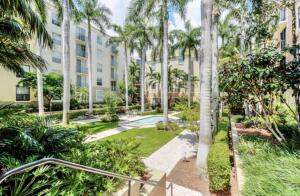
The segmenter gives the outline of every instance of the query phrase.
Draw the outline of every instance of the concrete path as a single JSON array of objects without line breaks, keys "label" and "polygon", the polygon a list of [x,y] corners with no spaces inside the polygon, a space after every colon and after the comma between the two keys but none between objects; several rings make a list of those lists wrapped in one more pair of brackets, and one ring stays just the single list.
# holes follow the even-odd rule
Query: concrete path
[{"label": "concrete path", "polygon": [[[200,192],[193,190],[187,188],[176,184],[173,184],[173,196],[202,196],[204,195]],[[171,190],[169,190],[171,189],[167,190],[167,194],[166,194],[167,196],[171,196]],[[168,186],[170,182],[167,182],[167,186]]]},{"label": "concrete path", "polygon": [[196,139],[197,139],[195,134],[187,130],[185,130],[169,142],[158,150],[145,159],[144,160],[146,166],[165,172],[166,172],[167,176],[175,166],[179,160],[180,160],[185,157],[189,157],[195,155],[196,151],[195,145],[196,143]]}]

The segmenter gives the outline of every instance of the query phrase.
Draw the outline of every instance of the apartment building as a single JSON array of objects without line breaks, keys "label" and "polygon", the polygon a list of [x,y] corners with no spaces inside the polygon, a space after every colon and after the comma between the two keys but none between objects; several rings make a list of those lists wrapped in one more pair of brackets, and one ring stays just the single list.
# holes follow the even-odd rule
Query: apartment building
[{"label": "apartment building", "polygon": [[[289,45],[292,45],[293,38],[292,31],[292,23],[293,17],[292,13],[290,9],[280,5],[280,2],[279,5],[279,11],[278,9],[279,15],[279,22],[276,30],[273,37],[274,41],[278,44],[278,48],[279,47],[282,49]],[[300,42],[299,38],[300,34],[300,0],[296,0],[295,6],[296,16],[295,14],[296,20],[296,33],[298,37],[298,43]]]},{"label": "apartment building", "polygon": [[[198,80],[192,83],[192,96],[194,101],[199,101],[200,89],[200,66],[199,59],[197,60],[193,55],[192,60],[192,76],[196,76]],[[180,51],[177,51],[176,54],[169,59],[169,66],[172,66],[172,68],[177,68],[184,71],[188,74],[188,61],[189,61],[188,57],[183,58]],[[158,84],[150,86],[149,87],[147,79],[146,77],[146,82],[147,86],[146,95],[149,102],[153,104],[158,103],[160,103],[160,84]],[[156,72],[161,72],[161,64],[159,60],[153,60],[151,56],[151,50],[147,51],[146,74],[149,73],[149,67],[153,68]],[[172,97],[173,100],[182,96],[187,96],[187,87],[185,88],[181,88],[179,92],[179,93],[174,91],[172,92],[169,91],[169,97]]]},{"label": "apartment building", "polygon": [[[117,80],[123,80],[124,55],[123,47],[117,47],[113,45],[108,45],[107,42],[109,36],[102,33],[94,26],[92,28],[92,74],[93,98],[94,102],[102,102],[104,91],[108,90],[117,91]],[[70,76],[72,85],[78,87],[87,87],[88,82],[87,61],[87,25],[84,21],[76,25],[72,20],[70,31],[71,72]],[[62,57],[63,51],[62,44],[62,26],[58,19],[56,11],[54,6],[48,3],[47,11],[48,17],[47,30],[52,36],[54,43],[53,49],[43,48],[41,55],[47,64],[47,69],[43,72],[46,74],[52,72],[62,74]],[[19,76],[0,67],[0,103],[6,102],[27,103],[36,102],[35,91],[23,86],[18,86]],[[37,52],[38,47],[35,38],[29,44],[32,51]],[[25,65],[23,67],[24,71],[36,71]]]}]

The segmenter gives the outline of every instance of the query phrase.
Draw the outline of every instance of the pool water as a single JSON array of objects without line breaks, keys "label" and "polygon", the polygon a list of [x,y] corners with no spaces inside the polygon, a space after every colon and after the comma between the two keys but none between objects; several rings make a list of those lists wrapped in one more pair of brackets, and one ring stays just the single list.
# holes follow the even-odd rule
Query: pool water
[{"label": "pool water", "polygon": [[150,116],[152,117],[148,117],[144,118],[134,121],[131,122],[126,125],[137,126],[152,125],[157,123],[163,121],[163,117],[161,116]]}]

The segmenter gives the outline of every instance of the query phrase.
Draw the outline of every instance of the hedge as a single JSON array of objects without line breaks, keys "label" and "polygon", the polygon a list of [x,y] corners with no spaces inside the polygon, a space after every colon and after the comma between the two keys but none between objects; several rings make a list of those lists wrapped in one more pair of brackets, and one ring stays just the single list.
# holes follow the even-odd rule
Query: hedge
[{"label": "hedge", "polygon": [[[87,113],[88,109],[84,109],[80,110],[71,110],[69,114],[70,115],[70,119],[74,119],[80,116],[83,116]],[[48,113],[48,117],[56,119],[61,119],[62,117],[62,111],[58,112]],[[93,110],[93,114],[96,115],[101,115],[105,114],[106,110],[105,108],[94,108]],[[134,106],[129,106],[129,110],[141,109],[139,105],[132,105]],[[119,106],[118,109],[118,113],[124,113],[125,111],[125,107],[123,106]]]},{"label": "hedge", "polygon": [[228,118],[224,115],[220,122],[218,131],[214,137],[214,140],[208,155],[208,171],[209,183],[209,187],[212,192],[225,191],[229,190],[230,186],[231,163],[230,160],[230,152],[228,142],[228,128],[229,122]]}]

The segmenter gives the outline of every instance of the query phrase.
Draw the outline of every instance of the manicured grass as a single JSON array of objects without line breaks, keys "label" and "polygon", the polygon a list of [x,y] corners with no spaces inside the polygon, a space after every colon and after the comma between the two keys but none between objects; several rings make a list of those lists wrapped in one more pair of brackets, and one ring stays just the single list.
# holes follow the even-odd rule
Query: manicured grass
[{"label": "manicured grass", "polygon": [[93,134],[104,131],[110,129],[118,127],[118,122],[102,122],[98,121],[100,122],[89,123],[80,125],[77,126],[79,130],[83,132],[84,135],[88,135]]},{"label": "manicured grass", "polygon": [[175,137],[182,131],[181,129],[176,131],[159,131],[155,127],[151,128],[133,129],[120,133],[121,134],[114,135],[104,139],[104,140],[121,139],[129,138],[136,141],[141,144],[140,145],[139,147],[143,155],[144,156],[148,156],[157,150],[165,144],[167,143]]},{"label": "manicured grass", "polygon": [[146,111],[142,113],[143,112],[139,112],[138,115],[146,116],[147,115],[162,115],[163,113],[159,111],[153,110],[151,111]]},{"label": "manicured grass", "polygon": [[245,182],[243,191],[243,195],[247,196],[270,195],[283,195],[281,196],[290,195],[300,195],[300,152],[290,150],[284,147],[272,144],[264,139],[259,138],[255,137],[249,137],[244,136],[241,141],[238,147],[239,153],[241,157],[242,165],[243,170],[245,178]]}]

